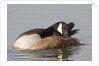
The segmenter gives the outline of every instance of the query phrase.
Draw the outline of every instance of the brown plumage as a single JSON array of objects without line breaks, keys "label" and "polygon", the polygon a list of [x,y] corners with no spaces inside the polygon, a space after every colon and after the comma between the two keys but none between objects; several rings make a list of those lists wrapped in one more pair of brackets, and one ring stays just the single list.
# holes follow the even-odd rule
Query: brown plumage
[{"label": "brown plumage", "polygon": [[39,33],[43,31],[44,30],[46,29],[42,29],[38,28],[40,29],[32,29],[22,33],[22,35],[21,33],[17,39],[25,35],[29,35]]},{"label": "brown plumage", "polygon": [[30,49],[33,50],[38,50],[47,49],[51,49],[63,47],[66,47],[70,45],[80,45],[79,41],[78,43],[79,40],[78,39],[67,36],[49,36],[51,37],[47,37],[43,39],[37,43],[33,45]]}]

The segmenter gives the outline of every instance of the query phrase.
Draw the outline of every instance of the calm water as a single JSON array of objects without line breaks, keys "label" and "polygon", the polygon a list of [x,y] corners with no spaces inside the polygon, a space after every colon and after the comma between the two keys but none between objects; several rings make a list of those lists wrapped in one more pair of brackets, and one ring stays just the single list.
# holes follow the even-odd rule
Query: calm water
[{"label": "calm water", "polygon": [[[14,5],[9,4],[7,7],[7,60],[10,61],[40,61],[38,60],[45,61],[58,61],[62,60],[67,61],[91,61],[92,59],[92,5],[90,4],[76,4],[58,5],[59,4],[55,5],[31,5],[33,4],[28,5],[24,4],[24,5],[19,4]],[[46,28],[51,25],[59,21],[65,21],[66,23],[73,22],[75,23],[75,27],[73,28],[77,28],[80,29],[79,33],[72,36],[73,37],[75,37],[79,39],[81,43],[83,43],[86,45],[76,46],[70,46],[66,48],[56,49],[51,49],[36,51],[18,51],[13,49],[12,46],[12,45],[15,40],[19,35],[21,33],[28,30],[35,28]]]}]

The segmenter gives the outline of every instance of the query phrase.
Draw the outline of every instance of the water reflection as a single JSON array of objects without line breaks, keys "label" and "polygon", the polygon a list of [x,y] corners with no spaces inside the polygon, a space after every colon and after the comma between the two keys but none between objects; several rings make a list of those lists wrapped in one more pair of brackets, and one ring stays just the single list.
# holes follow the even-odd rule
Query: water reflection
[{"label": "water reflection", "polygon": [[[27,60],[31,59],[33,61],[72,61],[74,60],[70,58],[74,55],[72,54],[76,54],[80,52],[78,52],[80,48],[80,46],[68,46],[70,47],[63,48],[53,49],[39,50],[30,50],[32,51],[28,50],[22,51],[23,50],[19,51],[22,53],[16,55],[16,56],[13,57],[17,59],[19,58],[22,59],[24,59],[24,62],[26,58],[26,60],[29,59]],[[20,61],[21,60],[19,60],[19,61]]]}]

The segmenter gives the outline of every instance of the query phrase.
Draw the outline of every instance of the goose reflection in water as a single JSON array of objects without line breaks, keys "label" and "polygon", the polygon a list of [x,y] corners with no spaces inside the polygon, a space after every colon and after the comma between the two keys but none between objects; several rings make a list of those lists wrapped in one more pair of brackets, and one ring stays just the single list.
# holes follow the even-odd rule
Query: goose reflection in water
[{"label": "goose reflection in water", "polygon": [[[18,50],[22,53],[20,54],[19,55],[18,53],[17,58],[21,58],[19,59],[23,58],[27,58],[33,60],[31,61],[73,61],[75,60],[71,59],[73,55],[74,54],[78,54],[79,52],[80,46],[70,46],[66,48],[63,48],[53,49],[39,50],[32,50],[34,51],[30,50],[25,51],[27,50],[23,51],[25,50]],[[43,60],[41,60],[41,59],[42,59]]]}]

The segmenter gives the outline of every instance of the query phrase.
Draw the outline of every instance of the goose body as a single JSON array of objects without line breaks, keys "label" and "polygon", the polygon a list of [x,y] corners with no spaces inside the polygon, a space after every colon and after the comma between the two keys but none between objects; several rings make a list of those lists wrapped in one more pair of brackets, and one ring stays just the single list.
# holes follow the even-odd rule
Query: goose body
[{"label": "goose body", "polygon": [[[15,48],[18,50],[38,50],[48,49],[52,49],[57,48],[66,47],[70,45],[80,45],[79,41],[78,43],[79,40],[78,39],[67,36],[62,37],[64,36],[51,36],[44,38],[39,40],[39,41],[34,44],[32,44],[26,49],[26,47],[23,49],[22,49],[23,47],[22,45],[22,48]],[[29,44],[28,42],[27,44]]]},{"label": "goose body", "polygon": [[[67,38],[66,36],[70,36],[69,35],[69,33],[71,30],[70,28],[70,31],[68,31],[68,27],[72,26],[70,25],[69,25],[64,22],[59,22],[57,23],[56,23],[52,25],[46,29],[34,29],[27,31],[23,33],[17,38],[13,44],[13,48],[19,50],[35,50],[46,49],[51,48],[64,47],[61,45],[65,45],[63,46],[67,45],[68,42],[66,40]],[[65,38],[63,37],[65,36]],[[68,37],[69,38],[71,37]]]},{"label": "goose body", "polygon": [[80,42],[79,44],[78,39],[69,37],[67,36],[62,37],[64,36],[49,36],[51,37],[47,37],[41,40],[32,46],[31,46],[30,50],[37,50],[48,49],[61,48],[66,47],[70,45],[80,45]]},{"label": "goose body", "polygon": [[42,39],[41,38],[38,34],[32,34],[30,35],[25,35],[16,40],[13,45],[14,48],[27,49],[28,49],[33,45]]}]

